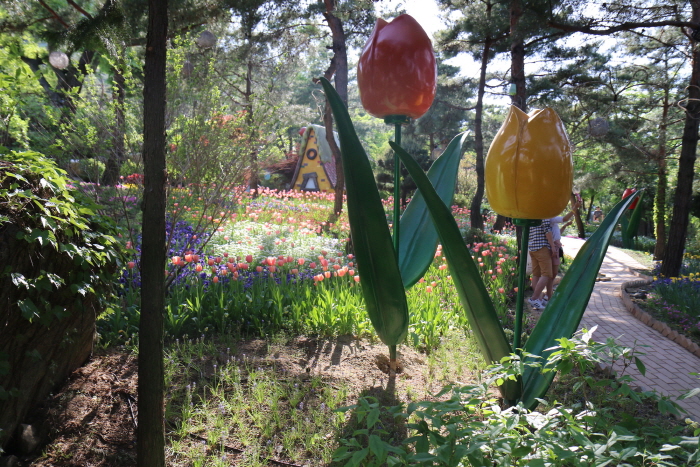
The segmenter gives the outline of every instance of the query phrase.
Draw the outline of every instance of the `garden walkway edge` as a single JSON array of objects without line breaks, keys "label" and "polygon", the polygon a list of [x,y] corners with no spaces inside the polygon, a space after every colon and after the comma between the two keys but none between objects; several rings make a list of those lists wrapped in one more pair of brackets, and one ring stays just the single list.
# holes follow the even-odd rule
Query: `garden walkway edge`
[{"label": "garden walkway edge", "polygon": [[[604,280],[596,283],[579,328],[590,329],[594,326],[598,326],[592,337],[598,342],[603,342],[610,338],[614,338],[618,344],[635,348],[643,354],[639,357],[645,365],[646,371],[644,377],[633,364],[625,370],[643,390],[655,390],[659,393],[675,398],[686,391],[700,386],[700,379],[690,373],[700,373],[700,358],[683,346],[666,337],[658,330],[646,324],[632,314],[623,303],[621,290],[624,284],[641,279],[630,270],[646,268],[618,248],[609,247],[599,273],[604,275]],[[676,401],[688,413],[680,415],[700,422],[700,395],[681,401]],[[562,237],[562,242],[566,256],[575,257],[585,240],[571,237]],[[621,368],[614,368],[619,372]]]}]

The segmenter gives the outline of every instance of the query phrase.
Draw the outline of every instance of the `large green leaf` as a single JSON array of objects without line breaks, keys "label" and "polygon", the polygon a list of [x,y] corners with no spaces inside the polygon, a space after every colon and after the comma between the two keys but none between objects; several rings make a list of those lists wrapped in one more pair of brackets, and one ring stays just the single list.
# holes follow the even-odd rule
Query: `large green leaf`
[{"label": "large green leaf", "polygon": [[[605,256],[609,243],[620,217],[640,191],[639,191],[620,202],[610,211],[594,234],[583,245],[540,317],[524,348],[530,354],[542,357],[541,362],[545,362],[553,350],[547,350],[557,345],[556,339],[564,337],[570,338],[579,326],[594,287],[598,272]],[[542,398],[551,384],[555,372],[542,374],[538,368],[526,367],[523,379],[523,392],[522,401],[525,407],[532,408],[538,404],[536,398]]]},{"label": "large green leaf", "polygon": [[[408,205],[400,220],[399,265],[405,288],[409,288],[417,282],[425,273],[433,260],[438,240],[438,235],[430,216],[422,193],[417,191]],[[468,133],[464,132],[454,138],[439,158],[430,166],[427,176],[445,205],[451,206],[456,184],[459,164],[463,145]]]},{"label": "large green leaf", "polygon": [[362,286],[362,290],[370,320],[381,340],[395,352],[395,346],[401,342],[407,334],[409,318],[405,293],[384,210],[368,157],[358,138],[345,106],[335,90],[329,82],[322,78],[321,82],[334,115],[338,130],[347,192],[347,204],[351,235]]},{"label": "large green leaf", "polygon": [[[440,198],[424,172],[411,156],[399,146],[392,142],[391,146],[402,160],[412,178],[423,195],[440,239],[461,302],[464,308],[473,333],[476,338],[484,357],[488,363],[497,362],[511,354],[512,350],[503,330],[501,323],[474,261],[462,237],[458,226],[450,210]],[[511,400],[517,399],[520,392],[519,383],[512,381],[506,383],[502,389],[504,398]]]}]

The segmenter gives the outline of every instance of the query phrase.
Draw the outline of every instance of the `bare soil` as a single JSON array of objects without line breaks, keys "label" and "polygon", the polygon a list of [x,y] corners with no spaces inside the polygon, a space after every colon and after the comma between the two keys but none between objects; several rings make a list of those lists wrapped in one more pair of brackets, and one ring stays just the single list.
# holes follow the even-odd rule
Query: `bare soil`
[{"label": "bare soil", "polygon": [[[39,424],[46,445],[36,451],[44,454],[20,457],[20,465],[41,467],[88,466],[111,467],[136,465],[137,382],[138,358],[122,350],[113,349],[93,356],[84,366],[74,372],[60,390],[47,399],[31,416],[29,422]],[[283,378],[296,377],[303,379],[315,374],[327,382],[343,381],[349,391],[349,403],[354,402],[360,394],[376,396],[389,406],[405,400],[408,393],[416,397],[426,397],[437,392],[445,383],[431,376],[425,355],[405,346],[399,348],[399,366],[395,373],[390,373],[387,347],[380,343],[373,343],[348,337],[327,340],[299,337],[282,344],[274,344],[261,340],[242,341],[231,354],[239,359],[243,356],[254,364],[275,368]],[[452,381],[468,381],[474,376],[469,374],[451,374]],[[217,356],[208,356],[210,369],[217,362]],[[385,400],[387,394],[392,394],[395,400]]]}]

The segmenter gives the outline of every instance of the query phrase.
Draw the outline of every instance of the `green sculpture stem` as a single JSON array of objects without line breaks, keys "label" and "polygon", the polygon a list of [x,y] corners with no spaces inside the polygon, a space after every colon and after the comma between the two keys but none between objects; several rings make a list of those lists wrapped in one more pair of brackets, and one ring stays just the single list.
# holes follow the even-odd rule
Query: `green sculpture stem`
[{"label": "green sculpture stem", "polygon": [[514,219],[514,225],[522,227],[521,242],[521,250],[518,269],[518,290],[516,298],[516,311],[514,327],[513,349],[519,355],[521,352],[521,339],[524,301],[525,283],[527,263],[528,248],[530,227],[536,226],[540,224],[542,220],[520,219]]},{"label": "green sculpture stem", "polygon": [[[401,182],[400,165],[400,161],[397,154],[394,152],[394,195],[393,218],[393,243],[395,254],[398,259],[399,245],[400,210],[400,186]],[[401,146],[401,125],[408,122],[408,117],[401,115],[391,115],[385,117],[385,123],[395,125],[395,143]]]}]

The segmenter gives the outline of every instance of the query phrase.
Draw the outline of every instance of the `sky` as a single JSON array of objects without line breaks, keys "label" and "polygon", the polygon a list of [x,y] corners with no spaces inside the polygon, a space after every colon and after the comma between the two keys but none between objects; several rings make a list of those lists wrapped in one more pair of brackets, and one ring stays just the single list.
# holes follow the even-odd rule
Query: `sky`
[{"label": "sky", "polygon": [[[435,32],[447,27],[441,17],[441,13],[437,5],[435,0],[383,0],[379,2],[379,9],[380,15],[382,7],[391,8],[402,7],[419,23],[432,39]],[[471,71],[477,70],[480,65],[471,58],[465,54],[461,54],[456,57],[446,62],[460,67],[462,71],[461,74],[465,75]]]},{"label": "sky", "polygon": [[403,6],[407,12],[416,19],[431,38],[435,31],[441,29],[445,26],[439,17],[440,13],[435,0],[382,0],[379,5],[387,5],[391,7]]}]

